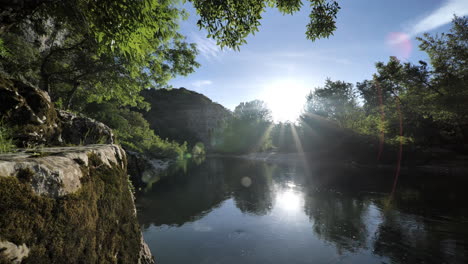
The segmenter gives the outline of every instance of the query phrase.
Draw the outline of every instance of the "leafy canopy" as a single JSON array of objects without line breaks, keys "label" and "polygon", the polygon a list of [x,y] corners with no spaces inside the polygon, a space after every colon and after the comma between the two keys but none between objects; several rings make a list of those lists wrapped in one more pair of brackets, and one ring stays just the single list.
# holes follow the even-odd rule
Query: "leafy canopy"
[{"label": "leafy canopy", "polygon": [[[267,7],[276,8],[284,14],[292,14],[300,10],[303,6],[302,0],[246,0],[242,1],[234,0],[187,0],[192,2],[200,18],[197,23],[198,26],[207,30],[208,36],[216,40],[219,46],[237,49],[246,42],[246,37],[258,31],[263,13]],[[310,21],[306,28],[306,34],[307,38],[313,41],[320,38],[327,38],[332,35],[336,27],[336,21],[337,14],[340,8],[336,1],[322,0],[308,0],[312,10],[309,16]]]}]

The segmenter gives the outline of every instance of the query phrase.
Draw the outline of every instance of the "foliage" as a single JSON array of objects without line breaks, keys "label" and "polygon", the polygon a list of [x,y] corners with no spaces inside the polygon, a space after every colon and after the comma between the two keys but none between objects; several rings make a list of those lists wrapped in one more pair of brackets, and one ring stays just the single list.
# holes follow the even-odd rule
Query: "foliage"
[{"label": "foliage", "polygon": [[[199,66],[195,59],[197,52],[195,45],[186,42],[184,37],[177,32],[179,20],[185,16],[184,11],[174,7],[172,1],[145,0],[141,1],[101,1],[73,0],[71,1],[39,1],[37,6],[32,5],[22,12],[14,25],[9,25],[5,31],[0,33],[0,65],[6,73],[15,78],[25,80],[48,92],[56,106],[76,112],[85,112],[101,121],[109,122],[124,146],[137,151],[149,152],[157,156],[179,157],[186,153],[186,146],[158,138],[141,115],[130,110],[127,106],[148,110],[149,106],[139,94],[144,88],[165,86],[169,80],[177,75],[187,75]],[[98,104],[105,105],[107,112],[95,113],[88,111]]]},{"label": "foliage", "polygon": [[285,123],[279,123],[274,125],[271,132],[272,145],[273,145],[276,151],[283,152],[298,152],[297,145],[295,138],[295,133],[300,130],[300,127],[295,124],[287,122]]},{"label": "foliage", "polygon": [[254,101],[246,102],[242,102],[237,106],[236,107],[233,114],[239,119],[248,121],[253,120],[257,120],[269,122],[272,120],[271,110],[267,108],[267,106],[265,102],[258,100],[252,100]]},{"label": "foliage", "polygon": [[0,121],[0,153],[3,153],[10,152],[16,147],[12,138],[12,130]]},{"label": "foliage", "polygon": [[150,129],[148,122],[144,119],[141,113],[122,107],[118,107],[116,104],[109,103],[96,104],[98,103],[89,104],[84,110],[88,115],[106,124],[113,129],[118,141],[125,149],[140,152],[156,158],[166,157],[177,158],[182,158],[187,151],[187,143],[181,144],[174,141],[170,141],[166,139],[162,139],[158,136],[154,134],[154,131]]},{"label": "foliage", "polygon": [[[260,25],[260,20],[267,7],[276,8],[284,14],[292,14],[298,11],[302,8],[302,1],[296,0],[251,0],[239,1],[231,0],[227,1],[223,0],[187,0],[192,3],[200,17],[197,23],[198,26],[207,30],[208,36],[216,40],[221,47],[225,47],[239,49],[240,45],[246,43],[246,37],[257,32]],[[336,28],[336,17],[337,13],[340,8],[336,1],[322,0],[310,0],[310,4],[312,8],[310,15],[310,22],[307,26],[306,33],[307,38],[313,41],[319,38],[328,38]]]},{"label": "foliage", "polygon": [[8,50],[5,46],[3,39],[0,38],[0,57],[1,57],[5,58],[10,56],[10,52]]},{"label": "foliage", "polygon": [[[199,65],[195,60],[197,52],[195,44],[186,42],[185,37],[178,33],[179,22],[188,16],[176,0],[134,0],[122,1],[104,0],[100,1],[84,0],[56,1],[40,0],[25,2],[23,8],[7,3],[8,14],[0,14],[0,68],[12,77],[24,80],[48,92],[56,106],[77,112],[84,112],[92,104],[115,104],[120,106],[105,114],[96,113],[98,119],[111,122],[123,144],[130,148],[141,151],[148,151],[155,148],[157,153],[171,152],[171,156],[184,151],[182,146],[176,147],[174,143],[159,139],[147,126],[137,114],[124,107],[132,107],[147,110],[149,106],[139,92],[150,87],[165,87],[170,79],[178,75],[186,75],[192,73]],[[199,27],[207,29],[209,36],[217,40],[219,45],[238,49],[248,35],[257,31],[260,24],[261,15],[267,7],[275,7],[285,14],[292,14],[300,10],[302,6],[301,1],[270,0],[226,1],[212,0],[208,1],[190,0],[200,16]],[[335,19],[339,6],[335,1],[321,0],[311,0],[312,11],[306,35],[311,39],[330,36],[335,29]],[[121,120],[125,116],[134,117],[137,123],[134,130],[127,128],[131,121],[126,124]],[[111,112],[117,116],[110,117]]]},{"label": "foliage", "polygon": [[205,147],[203,143],[201,142],[196,143],[194,146],[193,146],[191,154],[194,156],[201,156],[205,155]]},{"label": "foliage", "polygon": [[314,114],[334,121],[342,127],[351,127],[355,126],[355,123],[359,117],[359,110],[357,106],[357,97],[353,85],[350,83],[346,83],[342,81],[333,81],[327,79],[324,87],[315,88],[307,97],[305,112],[309,114]]},{"label": "foliage", "polygon": [[[327,80],[324,87],[316,89],[308,95],[306,108],[302,118],[304,131],[308,130],[303,137],[318,132],[309,129],[312,121],[313,126],[321,125],[328,132],[320,118],[331,121],[343,128],[350,129],[361,134],[377,136],[384,136],[386,142],[392,144],[415,144],[419,146],[452,145],[459,149],[468,143],[468,89],[468,64],[468,17],[454,17],[450,33],[432,36],[427,34],[420,38],[420,49],[428,54],[430,60],[430,64],[420,60],[418,64],[407,62],[403,63],[395,57],[391,57],[387,63],[380,62],[376,63],[376,72],[371,80],[366,80],[357,83],[355,91],[352,84]],[[404,134],[400,137],[400,124]],[[357,91],[362,103],[358,103]]]},{"label": "foliage", "polygon": [[214,139],[214,150],[225,153],[243,153],[263,151],[267,149],[271,148],[271,135],[270,135],[273,125],[271,121],[271,113],[269,109],[267,109],[265,103],[259,100],[256,100],[244,103],[241,103],[236,107],[232,118],[226,121],[224,125],[215,132]]}]

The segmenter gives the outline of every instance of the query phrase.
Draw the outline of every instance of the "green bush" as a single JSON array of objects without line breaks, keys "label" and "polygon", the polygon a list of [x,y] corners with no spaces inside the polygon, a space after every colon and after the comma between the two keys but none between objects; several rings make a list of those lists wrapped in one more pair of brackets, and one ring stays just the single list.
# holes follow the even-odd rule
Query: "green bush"
[{"label": "green bush", "polygon": [[181,144],[161,138],[150,128],[148,123],[141,113],[125,108],[119,108],[114,104],[109,103],[95,104],[93,103],[88,105],[85,111],[88,115],[95,119],[104,123],[114,130],[114,132],[118,141],[125,149],[138,152],[150,156],[157,158],[182,158],[188,151],[187,143]]},{"label": "green bush", "polygon": [[205,155],[205,147],[203,143],[201,142],[197,142],[199,143],[196,143],[194,147],[192,149],[192,155],[195,156],[200,156]]}]

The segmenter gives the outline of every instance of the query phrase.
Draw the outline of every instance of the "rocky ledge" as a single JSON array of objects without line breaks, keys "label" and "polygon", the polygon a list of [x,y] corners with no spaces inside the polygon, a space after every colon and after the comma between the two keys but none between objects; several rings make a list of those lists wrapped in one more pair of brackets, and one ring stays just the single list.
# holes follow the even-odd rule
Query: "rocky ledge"
[{"label": "rocky ledge", "polygon": [[13,138],[17,145],[23,147],[52,146],[77,145],[79,144],[84,145],[100,143],[103,144],[112,144],[114,141],[114,136],[111,129],[102,123],[92,119],[65,111],[55,109],[48,93],[37,88],[19,81],[6,78],[0,75],[0,123],[10,128],[13,132]]},{"label": "rocky ledge", "polygon": [[0,155],[0,230],[0,263],[61,263],[65,262],[70,263],[153,263],[153,258],[142,238],[136,215],[136,211],[127,173],[127,159],[124,151],[117,145],[92,145],[79,147],[45,148]]}]

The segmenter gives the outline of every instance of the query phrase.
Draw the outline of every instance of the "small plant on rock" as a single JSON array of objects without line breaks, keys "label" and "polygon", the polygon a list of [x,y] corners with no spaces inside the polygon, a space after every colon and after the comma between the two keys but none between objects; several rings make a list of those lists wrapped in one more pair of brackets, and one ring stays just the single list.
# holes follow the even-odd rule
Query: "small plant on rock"
[{"label": "small plant on rock", "polygon": [[10,128],[6,126],[3,122],[0,122],[0,153],[3,153],[12,152],[15,147],[16,147],[12,138],[12,132]]}]

